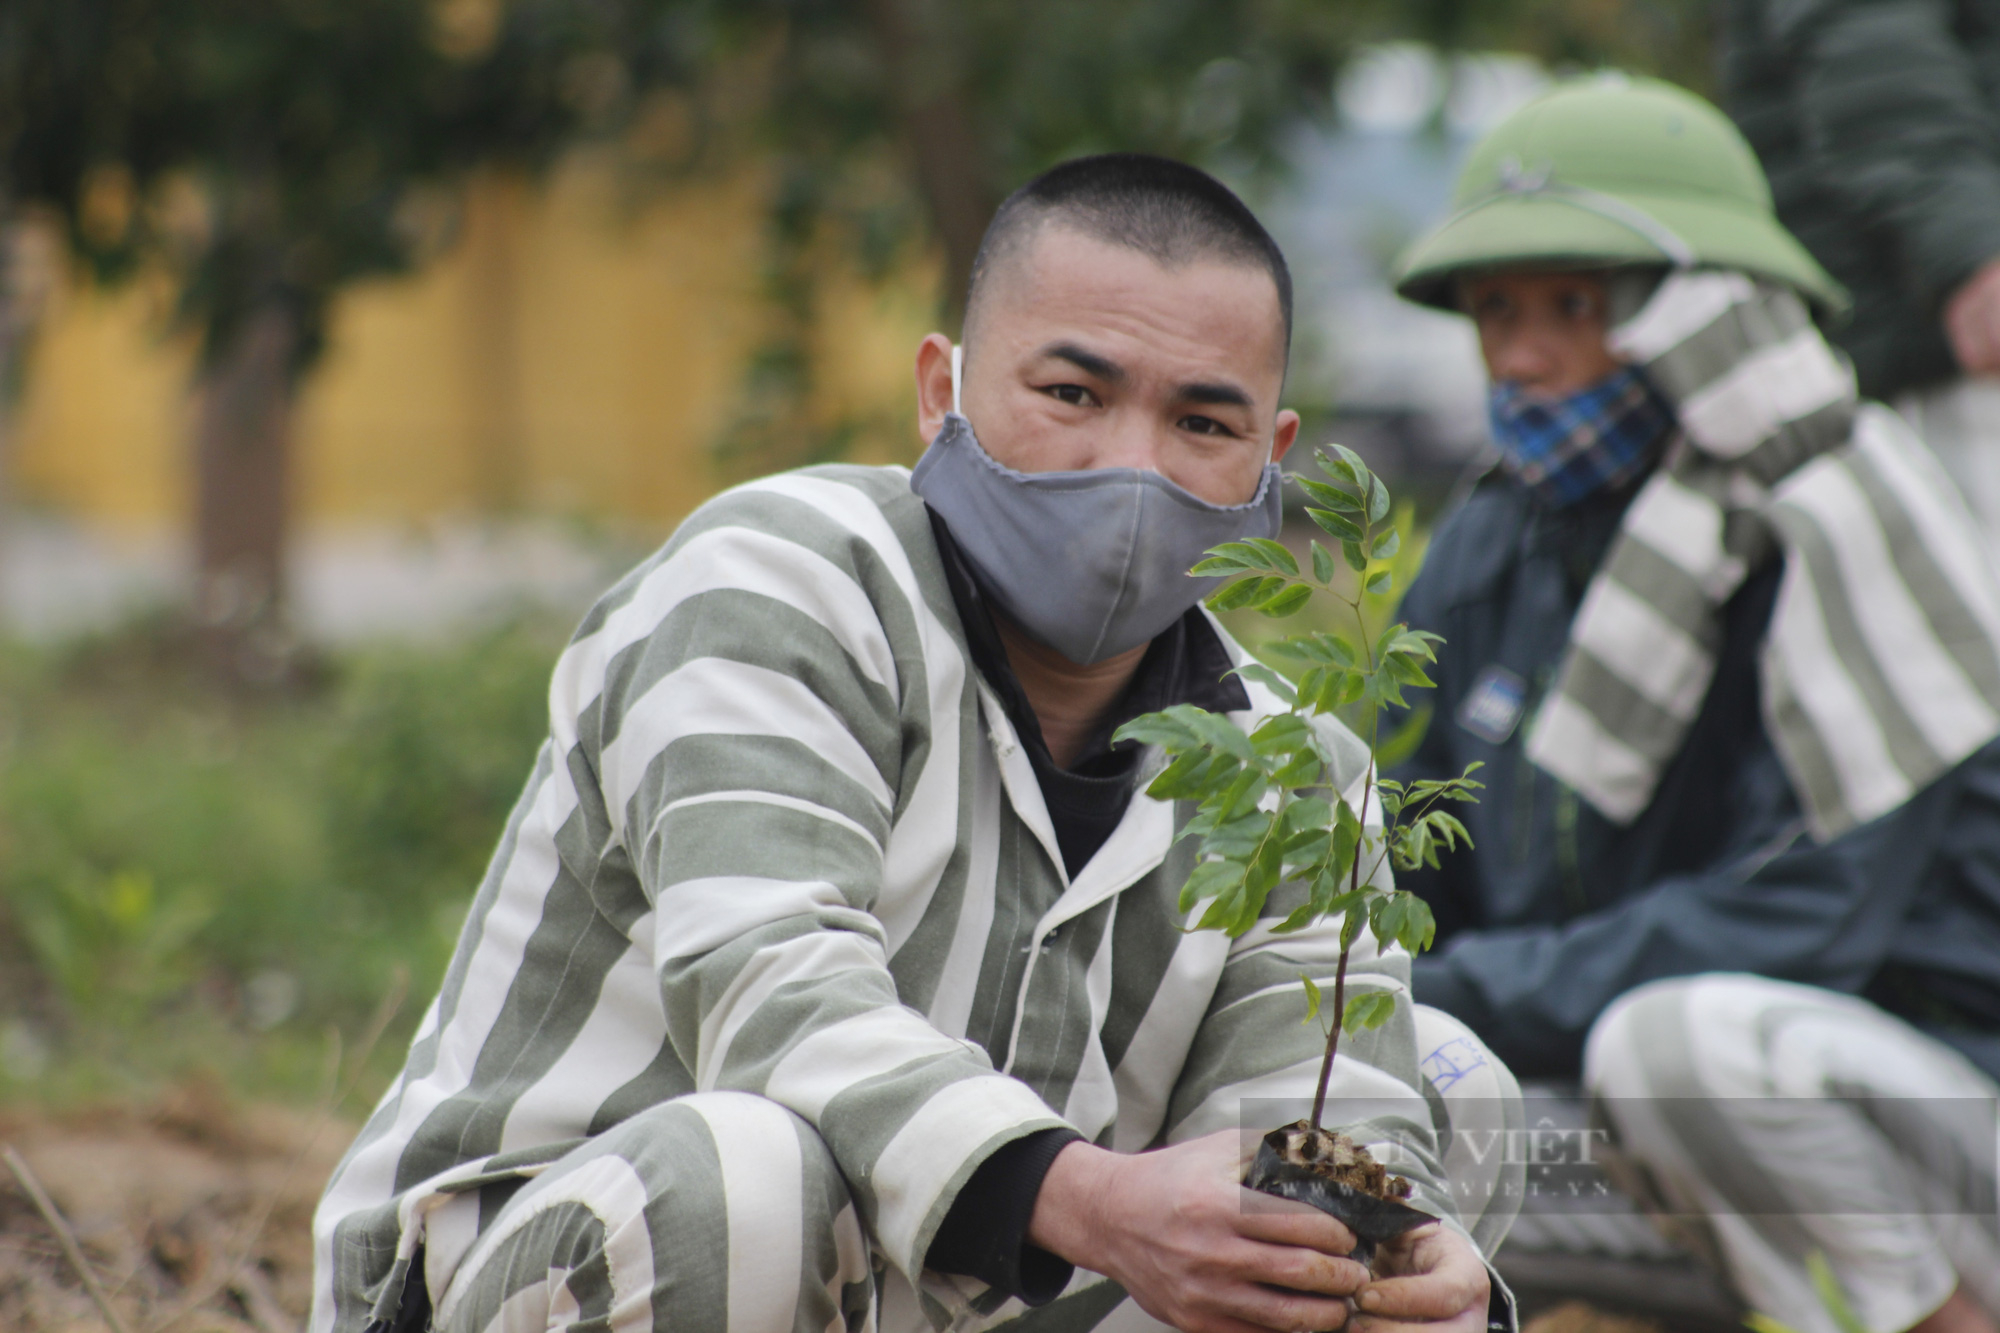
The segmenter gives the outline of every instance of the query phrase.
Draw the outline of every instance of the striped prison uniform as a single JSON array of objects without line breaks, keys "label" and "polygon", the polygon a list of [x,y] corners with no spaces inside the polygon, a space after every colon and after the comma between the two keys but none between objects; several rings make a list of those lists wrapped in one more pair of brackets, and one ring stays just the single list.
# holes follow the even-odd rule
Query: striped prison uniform
[{"label": "striped prison uniform", "polygon": [[2000,1318],[2000,1222],[1996,1213],[1996,1150],[2000,1142],[2000,1087],[1962,1054],[1864,1000],[1820,988],[1744,974],[1714,973],[1650,983],[1624,994],[1595,1024],[1586,1049],[1585,1082],[1616,1135],[1617,1150],[1642,1170],[1671,1234],[1722,1265],[1750,1308],[1799,1333],[1840,1333],[1841,1324],[1813,1283],[1809,1256],[1823,1254],[1848,1303],[1869,1333],[1901,1333],[1932,1312],[1958,1288],[1990,1314]]},{"label": "striped prison uniform", "polygon": [[[1191,811],[1137,796],[1099,853],[1070,879],[1026,755],[993,691],[973,672],[925,510],[902,469],[833,466],[771,477],[718,496],[595,606],[558,662],[551,686],[551,733],[481,885],[439,995],[419,1025],[406,1064],[333,1176],[317,1213],[314,1330],[346,1332],[395,1317],[406,1282],[422,1281],[445,1328],[556,1326],[727,1330],[975,1327],[1021,1315],[1021,1302],[922,1266],[929,1244],[962,1184],[993,1149],[1029,1133],[1062,1126],[1123,1152],[1237,1126],[1240,1099],[1308,1092],[1321,1038],[1300,1020],[1299,975],[1332,976],[1337,932],[1184,933],[1176,899],[1194,854],[1174,833]],[[1334,1096],[1369,1099],[1356,1136],[1395,1146],[1422,1206],[1458,1224],[1437,1163],[1404,958],[1361,946],[1348,984],[1398,997],[1391,1022],[1343,1043]],[[1035,1313],[1084,1329],[1122,1294],[1080,1273],[1065,1296]],[[1367,754],[1353,735],[1328,728],[1338,784],[1358,786]],[[1279,703],[1254,683],[1245,728]]]}]

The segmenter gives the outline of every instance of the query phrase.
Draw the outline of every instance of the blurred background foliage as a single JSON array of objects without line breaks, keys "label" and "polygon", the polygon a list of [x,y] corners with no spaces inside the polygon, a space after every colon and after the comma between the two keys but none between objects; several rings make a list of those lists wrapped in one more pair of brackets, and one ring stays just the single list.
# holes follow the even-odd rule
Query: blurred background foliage
[{"label": "blurred background foliage", "polygon": [[[325,1023],[355,1029],[400,971],[411,979],[417,1009],[440,976],[468,902],[546,728],[546,677],[563,636],[552,626],[517,623],[441,647],[376,649],[338,661],[309,692],[248,700],[220,693],[178,653],[168,628],[156,620],[62,649],[10,648],[0,660],[0,1039],[0,1085],[61,1098],[131,1090],[195,1066],[211,1066],[241,1086],[288,1095],[315,1092]],[[391,1066],[400,1051],[377,1052]]]},{"label": "blurred background foliage", "polygon": [[[540,173],[590,145],[614,147],[633,188],[764,165],[761,286],[773,319],[742,367],[741,403],[720,441],[743,473],[839,455],[857,424],[808,413],[829,250],[867,277],[928,263],[947,328],[992,205],[1034,171],[1081,152],[1118,148],[1174,153],[1248,181],[1284,172],[1286,135],[1332,117],[1335,74],[1354,51],[1388,41],[1527,53],[1556,69],[1615,65],[1706,85],[1708,18],[1703,0],[615,0],[11,0],[0,8],[0,231],[28,216],[53,218],[74,262],[101,284],[153,273],[170,285],[174,318],[198,340],[187,449],[196,586],[187,613],[169,612],[81,643],[0,645],[0,1089],[77,1096],[207,1063],[255,1091],[301,1092],[315,1076],[322,1024],[355,1025],[400,970],[416,997],[396,1027],[406,1033],[438,978],[465,907],[543,733],[545,682],[564,628],[527,620],[440,645],[307,651],[286,619],[292,406],[320,360],[339,298],[361,280],[418,270],[448,252],[463,233],[462,190],[474,172]],[[26,327],[0,283],[0,393],[20,380]],[[1422,546],[1408,518],[1400,580]]]}]

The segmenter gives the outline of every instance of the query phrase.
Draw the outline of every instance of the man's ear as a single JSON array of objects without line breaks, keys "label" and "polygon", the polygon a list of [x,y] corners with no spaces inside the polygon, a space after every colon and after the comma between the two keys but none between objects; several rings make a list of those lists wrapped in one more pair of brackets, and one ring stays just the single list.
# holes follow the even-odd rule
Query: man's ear
[{"label": "man's ear", "polygon": [[1295,442],[1299,431],[1301,420],[1297,412],[1285,409],[1278,414],[1275,424],[1271,462],[1276,463],[1281,461]]},{"label": "man's ear", "polygon": [[917,349],[915,367],[918,407],[918,427],[923,443],[927,446],[943,427],[944,419],[952,406],[952,343],[944,334],[933,332],[924,338]]}]

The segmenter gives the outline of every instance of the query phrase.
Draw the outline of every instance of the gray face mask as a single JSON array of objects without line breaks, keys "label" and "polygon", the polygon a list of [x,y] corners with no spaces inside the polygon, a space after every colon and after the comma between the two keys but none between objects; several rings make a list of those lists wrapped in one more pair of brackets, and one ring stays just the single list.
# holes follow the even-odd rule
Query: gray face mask
[{"label": "gray face mask", "polygon": [[940,515],[987,593],[1027,633],[1073,662],[1089,665],[1148,642],[1175,622],[1223,580],[1189,578],[1186,572],[1213,546],[1242,538],[1276,536],[1282,519],[1282,476],[1276,464],[1267,464],[1255,496],[1242,505],[1217,506],[1200,499],[1156,472],[1126,468],[1025,474],[1003,466],[986,453],[957,407],[957,352],[954,348],[954,409],[912,473],[911,487]]}]

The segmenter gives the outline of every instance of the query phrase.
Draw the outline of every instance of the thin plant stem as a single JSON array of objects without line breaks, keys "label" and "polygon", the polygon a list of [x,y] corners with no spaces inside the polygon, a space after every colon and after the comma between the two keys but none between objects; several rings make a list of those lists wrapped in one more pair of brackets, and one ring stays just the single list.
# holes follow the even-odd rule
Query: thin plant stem
[{"label": "thin plant stem", "polygon": [[[1321,1129],[1322,1117],[1344,1025],[1344,986],[1351,949],[1350,945],[1342,948],[1338,957],[1333,1003],[1332,1023],[1318,1079],[1311,1117],[1311,1127]],[[1360,810],[1355,813],[1357,824],[1365,817],[1366,808],[1372,794],[1376,773],[1374,753],[1379,723],[1379,708],[1370,708],[1369,760],[1365,776]],[[1374,655],[1358,597],[1347,604],[1354,615],[1365,661],[1371,671],[1375,668]],[[1350,893],[1359,889],[1361,862],[1361,839],[1357,840],[1350,877]],[[1384,829],[1384,840],[1386,845],[1388,831]]]},{"label": "thin plant stem", "polygon": [[129,1327],[116,1311],[83,1254],[72,1230],[27,1163],[10,1144],[0,1150],[0,1156],[56,1236],[64,1254],[78,1275],[88,1294],[114,1333],[129,1333]]},{"label": "thin plant stem", "polygon": [[1333,999],[1333,1020],[1319,1076],[1310,1123],[1315,1130],[1321,1127],[1325,1103],[1341,1034],[1344,999],[1344,987],[1350,950],[1342,949],[1338,960]]}]

